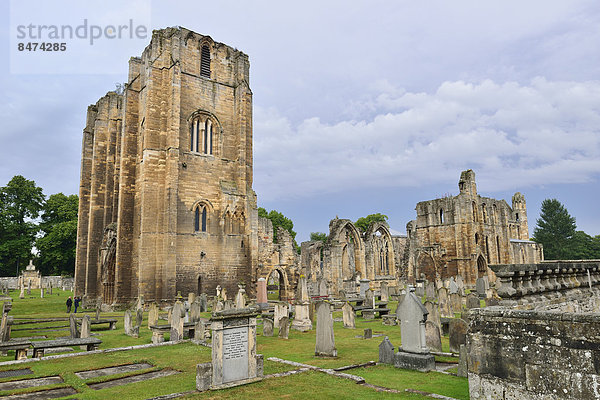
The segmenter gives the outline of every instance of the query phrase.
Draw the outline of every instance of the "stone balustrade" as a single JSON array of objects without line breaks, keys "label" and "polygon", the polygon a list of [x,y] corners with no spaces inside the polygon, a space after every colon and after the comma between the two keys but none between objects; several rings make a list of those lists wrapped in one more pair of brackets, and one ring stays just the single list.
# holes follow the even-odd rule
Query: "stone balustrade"
[{"label": "stone balustrade", "polygon": [[589,288],[600,284],[600,260],[587,260],[583,261],[546,261],[536,264],[501,264],[488,266],[495,272],[499,284],[497,290],[498,295],[504,300],[517,300],[524,297],[540,295],[546,297],[561,297],[561,291],[580,288]]}]

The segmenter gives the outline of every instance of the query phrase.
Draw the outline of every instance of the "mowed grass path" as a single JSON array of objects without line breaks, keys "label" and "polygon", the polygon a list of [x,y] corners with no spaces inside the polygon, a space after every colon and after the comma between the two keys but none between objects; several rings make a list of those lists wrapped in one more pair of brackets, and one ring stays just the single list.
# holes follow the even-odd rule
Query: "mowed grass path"
[{"label": "mowed grass path", "polygon": [[[196,364],[210,361],[211,349],[189,343],[175,345],[91,355],[83,354],[77,357],[35,362],[14,366],[0,366],[0,370],[15,369],[27,367],[32,369],[34,374],[21,377],[26,378],[60,375],[66,383],[47,387],[59,387],[70,386],[78,390],[77,394],[65,398],[92,399],[142,399],[171,393],[193,391],[195,387]],[[312,365],[323,368],[332,368],[378,360],[378,347],[384,337],[377,337],[367,340],[355,337],[363,334],[363,329],[371,328],[374,334],[388,336],[395,347],[400,346],[400,329],[396,326],[384,326],[379,319],[371,322],[356,318],[357,330],[345,329],[340,321],[334,323],[336,347],[338,351],[338,358],[320,358],[314,356],[315,338],[315,329],[304,333],[291,330],[287,340],[275,337],[263,337],[260,319],[257,331],[258,352],[265,356],[265,375],[289,370],[295,368],[266,360],[271,356]],[[266,379],[258,383],[224,390],[190,394],[186,398],[244,399],[260,397],[267,399],[284,398],[297,399],[318,398],[353,399],[388,398],[425,399],[421,395],[406,393],[401,394],[380,392],[347,380],[312,371],[286,377]],[[460,399],[469,399],[467,379],[434,372],[423,373],[398,369],[385,365],[352,369],[344,372],[364,377],[368,383],[402,391],[407,388],[440,394]],[[146,361],[155,366],[152,370],[173,369],[182,372],[175,375],[97,391],[90,389],[86,384],[112,379],[119,376],[139,374],[148,370],[87,380],[78,379],[74,373],[79,371]],[[32,294],[24,299],[18,299],[19,291],[12,291],[13,307],[9,315],[15,317],[40,318],[67,317],[65,302],[70,293],[55,289],[53,295],[40,299],[38,290],[32,290]],[[123,312],[101,314],[101,318],[118,318],[117,330],[96,330],[92,325],[93,333],[102,340],[101,349],[151,343],[151,333],[147,326],[146,314],[140,332],[140,338],[133,338],[123,334]],[[69,335],[69,330],[13,330],[12,338],[45,335],[50,339]],[[68,325],[68,321],[51,323],[39,323],[36,327],[49,327],[59,325]],[[35,389],[0,392],[0,396],[8,394],[39,390]],[[79,315],[87,314],[95,318],[95,310],[83,310]],[[0,357],[1,361],[13,360],[14,352],[5,357]],[[442,346],[447,350],[449,344],[446,337]],[[29,325],[15,325],[15,329],[33,326]],[[333,318],[341,318],[341,312],[335,312]],[[21,378],[3,378],[1,382]],[[395,309],[395,302],[390,308]]]}]

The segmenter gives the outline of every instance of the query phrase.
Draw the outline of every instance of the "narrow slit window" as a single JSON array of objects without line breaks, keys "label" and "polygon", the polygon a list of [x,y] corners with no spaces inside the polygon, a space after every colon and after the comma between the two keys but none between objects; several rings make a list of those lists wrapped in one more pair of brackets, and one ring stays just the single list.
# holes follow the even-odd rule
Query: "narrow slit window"
[{"label": "narrow slit window", "polygon": [[197,232],[200,230],[200,211],[199,207],[196,207],[195,211],[194,226],[194,231]]},{"label": "narrow slit window", "polygon": [[206,207],[203,207],[202,212],[202,232],[206,232],[207,228],[207,211]]},{"label": "narrow slit window", "polygon": [[208,45],[203,45],[201,51],[201,68],[200,75],[204,77],[210,78],[210,51]]}]

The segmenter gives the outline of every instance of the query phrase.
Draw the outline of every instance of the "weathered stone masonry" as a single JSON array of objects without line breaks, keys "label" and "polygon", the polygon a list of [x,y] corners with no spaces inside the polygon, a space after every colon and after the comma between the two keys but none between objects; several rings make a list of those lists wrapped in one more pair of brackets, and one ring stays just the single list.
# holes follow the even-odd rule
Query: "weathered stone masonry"
[{"label": "weathered stone masonry", "polygon": [[140,58],[131,58],[129,65],[129,77],[123,93],[110,92],[89,108],[83,136],[75,289],[77,294],[94,298],[100,296],[106,304],[123,303],[141,295],[148,299],[173,299],[178,292],[210,292],[218,283],[233,294],[238,283],[252,283],[257,265],[257,225],[256,196],[252,189],[252,93],[249,87],[249,61],[244,53],[183,28],[168,28],[153,32],[152,40]]}]

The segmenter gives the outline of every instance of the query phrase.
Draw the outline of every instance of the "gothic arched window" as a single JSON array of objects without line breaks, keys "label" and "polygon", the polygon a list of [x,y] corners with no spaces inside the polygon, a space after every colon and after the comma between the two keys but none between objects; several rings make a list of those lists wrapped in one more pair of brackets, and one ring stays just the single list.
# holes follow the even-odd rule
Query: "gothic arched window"
[{"label": "gothic arched window", "polygon": [[194,232],[207,232],[207,219],[208,213],[207,208],[204,204],[200,204],[195,208],[194,215]]},{"label": "gothic arched window", "polygon": [[210,78],[211,74],[210,55],[210,50],[208,45],[203,45],[201,49],[201,62],[200,75],[204,77]]},{"label": "gothic arched window", "polygon": [[213,122],[210,117],[201,114],[193,118],[190,127],[190,151],[211,155],[215,154],[215,142],[213,132]]}]

